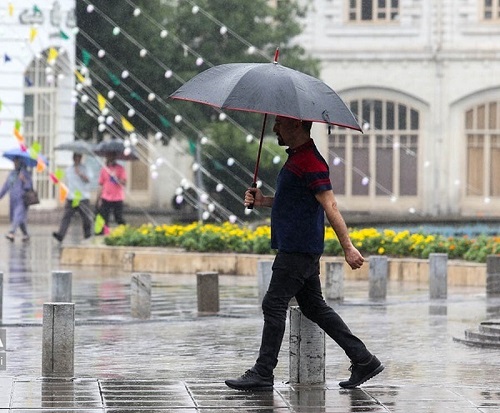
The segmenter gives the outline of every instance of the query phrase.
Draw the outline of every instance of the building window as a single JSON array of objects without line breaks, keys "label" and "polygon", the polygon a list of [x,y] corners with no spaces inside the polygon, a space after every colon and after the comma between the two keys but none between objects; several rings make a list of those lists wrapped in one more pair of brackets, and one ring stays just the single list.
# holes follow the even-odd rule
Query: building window
[{"label": "building window", "polygon": [[397,20],[399,13],[399,0],[349,0],[349,21],[354,22],[388,22]]},{"label": "building window", "polygon": [[[57,62],[47,63],[48,51],[46,51],[39,57],[34,58],[24,74],[25,78],[23,134],[28,148],[35,143],[40,144],[41,152],[47,156],[52,152],[54,143],[56,139],[57,97],[59,77],[64,73],[64,65],[67,64],[65,56],[60,56]],[[52,184],[47,174],[33,174],[34,184],[42,199],[53,199],[55,196],[55,185]]]},{"label": "building window", "polygon": [[329,138],[329,151],[330,173],[334,192],[340,195],[353,196],[387,196],[396,198],[402,196],[416,196],[418,192],[417,182],[419,130],[419,112],[404,104],[393,101],[366,99],[349,101],[350,108],[363,125],[364,133],[351,132],[346,133],[345,129],[336,128],[335,133]]},{"label": "building window", "polygon": [[496,21],[500,20],[500,0],[483,0],[483,19],[489,21]]},{"label": "building window", "polygon": [[466,194],[469,196],[479,196],[483,197],[500,196],[500,102],[495,101],[479,105],[466,111],[465,116],[465,124],[467,148],[467,158],[466,165],[467,183]]}]

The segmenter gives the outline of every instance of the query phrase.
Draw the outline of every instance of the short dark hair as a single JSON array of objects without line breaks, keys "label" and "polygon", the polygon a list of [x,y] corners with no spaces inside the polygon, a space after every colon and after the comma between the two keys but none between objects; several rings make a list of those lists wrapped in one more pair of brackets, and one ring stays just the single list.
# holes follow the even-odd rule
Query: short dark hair
[{"label": "short dark hair", "polygon": [[311,132],[310,131],[312,127],[312,121],[301,121],[302,127],[304,131],[309,132]]}]

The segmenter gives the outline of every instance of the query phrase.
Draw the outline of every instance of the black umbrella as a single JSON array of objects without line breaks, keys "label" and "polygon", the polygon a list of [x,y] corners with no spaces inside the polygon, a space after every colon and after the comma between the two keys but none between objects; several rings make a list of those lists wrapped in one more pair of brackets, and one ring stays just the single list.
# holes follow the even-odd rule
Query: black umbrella
[{"label": "black umbrella", "polygon": [[241,63],[225,64],[213,67],[199,74],[187,82],[171,95],[170,98],[196,102],[224,109],[236,110],[261,113],[265,114],[252,186],[256,186],[257,177],[265,125],[268,114],[277,115],[308,121],[319,122],[362,131],[349,109],[335,91],[319,79],[293,69],[278,64],[278,49],[275,55],[274,63]]},{"label": "black umbrella", "polygon": [[113,139],[111,140],[102,141],[92,150],[96,155],[105,157],[109,155],[115,155],[116,159],[123,160],[137,160],[138,156],[136,151],[134,147],[129,147],[130,151],[126,150],[127,148],[124,143],[121,139]]}]

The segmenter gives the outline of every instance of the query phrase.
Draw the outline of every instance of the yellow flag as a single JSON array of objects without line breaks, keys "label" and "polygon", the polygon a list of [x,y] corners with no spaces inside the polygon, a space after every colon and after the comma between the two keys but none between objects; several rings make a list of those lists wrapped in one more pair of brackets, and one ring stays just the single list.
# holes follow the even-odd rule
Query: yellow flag
[{"label": "yellow flag", "polygon": [[12,17],[14,13],[14,7],[12,3],[10,2],[9,1],[8,8],[8,12],[10,17]]},{"label": "yellow flag", "polygon": [[80,83],[84,83],[86,79],[85,78],[78,70],[75,70],[75,74],[77,78]]},{"label": "yellow flag", "polygon": [[68,195],[68,188],[64,183],[60,182],[59,182],[59,199],[60,203],[64,203]]},{"label": "yellow flag", "polygon": [[38,29],[37,29],[33,27],[31,29],[30,27],[29,38],[30,43],[32,43],[35,39],[36,38],[38,33]]},{"label": "yellow flag", "polygon": [[54,48],[50,48],[49,51],[47,59],[47,63],[49,64],[53,64],[56,60],[58,56],[59,52]]},{"label": "yellow flag", "polygon": [[123,129],[127,132],[131,132],[135,131],[135,127],[124,117],[123,116],[121,117],[122,125]]},{"label": "yellow flag", "polygon": [[107,101],[103,95],[99,93],[97,96],[97,97],[99,108],[101,112],[105,109]]}]

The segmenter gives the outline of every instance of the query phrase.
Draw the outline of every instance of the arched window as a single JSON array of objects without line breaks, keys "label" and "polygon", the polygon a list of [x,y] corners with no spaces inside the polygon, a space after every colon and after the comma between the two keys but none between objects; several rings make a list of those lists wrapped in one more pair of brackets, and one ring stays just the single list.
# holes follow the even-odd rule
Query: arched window
[{"label": "arched window", "polygon": [[485,197],[496,196],[500,196],[500,102],[496,101],[481,104],[469,109],[465,113],[465,127],[467,146],[467,185],[466,194],[469,196],[480,196]]},{"label": "arched window", "polygon": [[335,194],[350,196],[388,196],[392,197],[409,196],[416,196],[418,192],[418,174],[419,112],[415,109],[397,101],[372,99],[349,100],[348,105],[362,124],[364,133],[348,132],[337,128],[329,140],[329,158],[332,184]]}]

